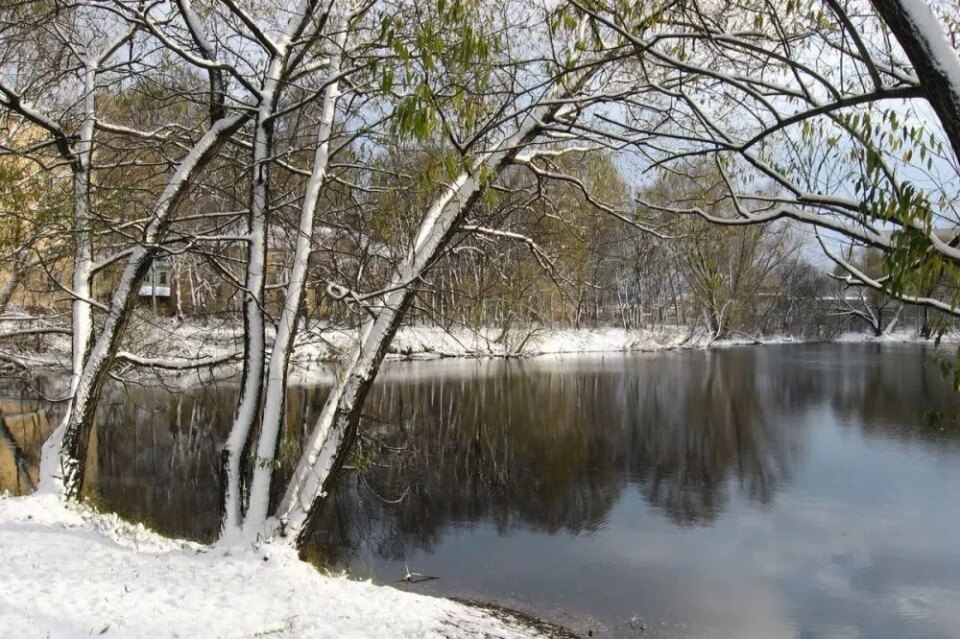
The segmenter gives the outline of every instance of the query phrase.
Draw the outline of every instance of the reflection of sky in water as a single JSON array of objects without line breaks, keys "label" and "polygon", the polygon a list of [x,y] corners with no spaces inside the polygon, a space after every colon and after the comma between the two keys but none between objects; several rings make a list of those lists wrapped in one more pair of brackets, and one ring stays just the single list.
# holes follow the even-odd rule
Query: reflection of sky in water
[{"label": "reflection of sky in water", "polygon": [[[884,345],[815,345],[622,356],[612,355],[511,362],[453,361],[391,365],[371,397],[369,432],[387,443],[408,447],[402,455],[385,454],[365,477],[386,498],[409,492],[401,504],[384,504],[353,476],[347,477],[306,554],[348,566],[355,576],[391,583],[409,569],[440,578],[409,587],[422,592],[473,597],[523,609],[600,637],[664,636],[673,637],[960,637],[960,439],[957,432],[939,434],[922,425],[922,413],[957,402],[919,347]],[[216,446],[225,436],[233,406],[233,390],[212,390],[172,397],[151,390],[117,394],[101,416],[95,479],[97,496],[105,506],[171,534],[207,538],[216,527]],[[312,421],[325,393],[297,388],[290,395],[289,423],[297,428]]]},{"label": "reflection of sky in water", "polygon": [[[581,529],[568,526],[554,533],[516,513],[507,525],[481,517],[470,523],[454,518],[426,541],[413,536],[400,546],[387,550],[358,533],[351,563],[356,572],[388,581],[403,574],[403,566],[441,578],[415,587],[422,591],[490,598],[536,612],[581,631],[592,629],[600,636],[638,636],[640,622],[654,636],[697,637],[960,637],[960,504],[960,449],[952,439],[937,437],[920,424],[920,413],[948,399],[937,377],[926,377],[913,349],[894,350],[881,358],[871,347],[849,347],[833,360],[816,349],[799,352],[784,366],[761,357],[748,372],[759,375],[752,389],[709,386],[716,392],[758,394],[762,410],[747,414],[743,403],[728,422],[677,407],[681,415],[705,420],[686,425],[694,433],[679,445],[699,446],[705,432],[757,418],[776,421],[776,433],[754,426],[748,436],[759,440],[745,447],[739,442],[712,500],[683,500],[688,509],[650,490],[650,469],[635,466],[607,512]],[[611,392],[624,403],[613,423],[626,415],[641,420],[664,395],[641,393],[639,410],[628,387]],[[693,483],[666,492],[697,493],[695,460],[667,460],[667,482],[687,472]],[[645,450],[663,454],[675,453],[673,441],[656,441]],[[669,383],[699,383],[684,364]],[[607,365],[574,367],[579,374],[619,365],[607,360]],[[700,370],[711,365],[696,353],[689,357]],[[672,397],[678,402],[695,398],[676,388]],[[745,471],[743,457],[766,458]],[[757,473],[772,485],[757,491]],[[664,463],[663,459],[647,458],[653,467]]]},{"label": "reflection of sky in water", "polygon": [[[891,441],[869,441],[869,457],[864,455],[861,436],[837,430],[828,410],[806,416],[814,425],[808,432],[808,463],[770,506],[759,506],[742,497],[734,497],[711,526],[679,527],[658,514],[638,490],[626,490],[608,514],[601,529],[593,533],[546,535],[520,528],[502,536],[490,525],[451,527],[430,553],[412,552],[406,560],[420,572],[443,576],[433,592],[458,591],[480,596],[496,591],[505,601],[548,612],[557,621],[630,636],[629,617],[641,614],[653,635],[757,637],[960,637],[960,499],[960,469],[957,455],[934,455]],[[384,565],[384,578],[393,576]]]}]

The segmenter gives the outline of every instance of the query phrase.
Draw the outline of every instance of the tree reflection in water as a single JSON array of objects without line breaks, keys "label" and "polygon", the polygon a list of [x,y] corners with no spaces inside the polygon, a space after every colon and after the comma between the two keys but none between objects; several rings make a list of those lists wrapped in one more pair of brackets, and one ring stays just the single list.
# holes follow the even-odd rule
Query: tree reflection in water
[{"label": "tree reflection in water", "polygon": [[[956,477],[943,469],[935,480],[923,472],[939,458],[951,469],[960,457],[957,429],[942,431],[924,425],[924,412],[953,409],[955,397],[930,361],[930,350],[912,346],[860,344],[740,348],[712,351],[517,361],[405,363],[389,366],[370,398],[361,449],[304,551],[309,559],[369,577],[371,565],[384,580],[397,577],[387,567],[412,557],[445,572],[430,588],[440,594],[476,593],[510,603],[513,590],[539,614],[548,606],[568,606],[622,625],[636,607],[658,610],[668,618],[708,619],[746,636],[735,606],[779,608],[774,592],[795,608],[786,623],[814,629],[823,609],[856,628],[904,630],[895,611],[882,618],[859,613],[863,600],[880,606],[876,589],[844,598],[824,587],[837,573],[854,578],[858,563],[847,556],[868,553],[885,588],[913,587],[935,577],[951,595],[954,582],[937,576],[960,565],[960,547],[926,547],[928,521],[952,521],[935,496]],[[98,447],[88,494],[106,508],[170,534],[211,541],[217,527],[217,447],[226,435],[236,397],[233,388],[206,388],[174,396],[159,389],[114,390],[98,415]],[[304,425],[312,423],[327,393],[326,387],[297,387],[288,396],[289,437],[281,444],[282,476],[297,457]],[[19,429],[7,428],[0,440],[0,489],[16,489],[38,458],[39,442],[18,440]],[[861,531],[898,521],[903,531],[875,548],[866,535],[849,548],[835,538],[836,521],[850,527],[853,515]],[[20,405],[28,405],[57,422],[57,406],[43,405],[27,390],[13,386],[2,389],[8,427]],[[812,559],[800,551],[827,542],[828,549],[812,558],[823,572],[805,571]],[[767,569],[791,559],[785,582],[774,582]],[[467,582],[456,576],[483,569],[485,575]],[[898,499],[907,499],[916,512],[908,517]],[[722,610],[707,604],[719,597],[730,604]],[[763,547],[772,560],[755,558],[757,544]],[[812,468],[829,470],[822,480],[811,476]],[[877,459],[910,467],[881,468]],[[730,585],[737,569],[744,578]]]},{"label": "tree reflection in water", "polygon": [[[846,346],[827,345],[592,359],[485,364],[475,375],[386,382],[379,387],[368,429],[374,438],[403,452],[378,456],[362,475],[346,478],[314,537],[318,560],[347,564],[351,551],[360,550],[385,558],[400,559],[415,549],[429,550],[447,527],[491,521],[502,535],[514,525],[546,532],[589,533],[603,527],[608,513],[628,484],[636,485],[648,501],[678,526],[709,525],[722,511],[733,490],[762,505],[769,504],[803,458],[808,422],[800,417],[816,410],[833,410],[844,423],[860,425],[868,434],[943,445],[942,437],[922,426],[922,409],[949,406],[953,399],[923,349],[908,348],[895,357],[881,357],[877,346]],[[402,495],[400,503],[384,502]]]},{"label": "tree reflection in water", "polygon": [[[943,435],[922,426],[922,410],[951,406],[953,397],[922,348],[869,345],[806,345],[697,352],[519,361],[397,364],[386,371],[371,398],[360,472],[343,477],[334,504],[322,517],[306,554],[320,561],[347,565],[353,552],[400,560],[415,549],[430,550],[448,528],[491,523],[501,535],[519,529],[586,535],[603,529],[610,511],[630,485],[675,525],[685,527],[711,525],[735,492],[761,505],[770,503],[804,459],[809,419],[800,418],[818,410],[829,411],[845,427],[863,429],[863,436],[893,438],[938,449],[946,445]],[[225,436],[236,394],[232,388],[211,388],[173,395],[158,389],[115,390],[99,413],[97,458],[89,494],[104,506],[168,534],[212,540],[217,519],[216,448]],[[285,475],[296,457],[303,424],[311,423],[327,392],[324,387],[300,387],[289,393],[289,438],[282,444]],[[20,445],[10,463],[8,451],[0,449],[0,464],[15,463],[11,476],[24,475],[23,460],[38,457]],[[3,391],[7,400],[23,400],[31,392],[11,386]]]}]

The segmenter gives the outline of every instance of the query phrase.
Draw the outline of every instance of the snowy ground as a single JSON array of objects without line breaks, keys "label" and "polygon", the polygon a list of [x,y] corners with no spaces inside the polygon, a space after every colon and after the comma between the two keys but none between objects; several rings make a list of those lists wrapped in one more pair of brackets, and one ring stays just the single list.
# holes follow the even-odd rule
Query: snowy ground
[{"label": "snowy ground", "polygon": [[[885,334],[878,337],[868,333],[852,332],[842,333],[830,341],[841,343],[860,343],[865,342],[888,343],[920,343],[922,342],[933,343],[933,340],[920,337],[915,330],[901,330]],[[955,345],[960,343],[960,333],[953,332],[945,334],[941,338],[941,343]]]},{"label": "snowy ground", "polygon": [[288,551],[275,549],[261,555],[250,552],[227,553],[188,542],[167,539],[114,517],[64,505],[50,495],[0,499],[0,636],[21,638],[126,637],[223,637],[374,638],[483,637],[506,639],[543,636],[528,627],[452,601],[404,592],[392,588],[323,575]]},{"label": "snowy ground", "polygon": [[[767,336],[756,339],[746,335],[736,335],[720,341],[711,340],[706,331],[676,326],[629,330],[615,327],[570,329],[521,328],[505,332],[498,328],[473,329],[454,327],[449,330],[431,326],[408,326],[400,329],[388,351],[388,359],[523,357],[605,352],[655,351],[685,348],[710,348],[759,343],[767,344],[804,341],[792,336]],[[121,372],[123,376],[148,381],[150,376],[162,376],[165,383],[189,386],[212,378],[225,379],[239,372],[239,354],[242,350],[242,327],[235,322],[214,319],[177,321],[171,318],[146,318],[140,317],[128,329],[123,348],[139,357],[164,361],[220,359],[236,356],[233,360],[200,373],[174,374],[157,368],[141,367]],[[336,361],[354,345],[355,333],[344,329],[314,326],[300,332],[292,359],[292,376],[299,381],[318,381],[331,374],[327,364]],[[55,334],[23,338],[17,345],[3,344],[0,360],[12,357],[31,370],[65,370],[69,362],[70,335]],[[839,336],[835,341],[919,341],[915,331],[905,330],[878,338],[862,333],[850,333]],[[25,322],[0,321],[0,332],[34,327]],[[943,341],[960,341],[955,334]]]},{"label": "snowy ground", "polygon": [[[402,327],[390,345],[388,357],[394,359],[405,358],[534,356],[546,354],[564,354],[623,351],[652,351],[685,347],[696,348],[705,346],[709,341],[704,331],[693,332],[683,327],[668,326],[660,328],[627,330],[616,327],[569,329],[520,328],[505,332],[499,328],[470,329],[463,327],[444,328],[418,325]],[[242,350],[242,325],[224,320],[190,320],[179,322],[169,318],[155,318],[150,321],[136,320],[128,327],[123,349],[146,358],[214,358],[237,354]],[[352,347],[356,333],[344,329],[312,326],[298,335],[293,361],[302,366],[333,361]],[[69,358],[70,336],[63,334],[24,337],[17,345],[19,350],[9,351],[31,365],[64,365]],[[0,321],[0,333],[39,327],[31,324]],[[724,343],[751,343],[746,337],[738,337]]]}]

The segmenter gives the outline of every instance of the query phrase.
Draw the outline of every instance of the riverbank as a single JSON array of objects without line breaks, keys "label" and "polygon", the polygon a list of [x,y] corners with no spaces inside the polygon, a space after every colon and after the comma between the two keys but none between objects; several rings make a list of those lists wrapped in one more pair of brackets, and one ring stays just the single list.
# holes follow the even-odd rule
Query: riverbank
[{"label": "riverbank", "polygon": [[21,638],[98,636],[113,637],[175,637],[422,638],[487,637],[491,639],[516,639],[550,635],[504,613],[495,613],[442,598],[430,597],[322,574],[288,550],[272,548],[261,553],[220,550],[190,542],[168,539],[111,515],[94,512],[83,506],[67,506],[50,496],[0,498],[0,593],[0,623],[4,636]]},{"label": "riverbank", "polygon": [[[825,339],[788,335],[754,336],[738,333],[717,341],[705,330],[676,326],[636,329],[605,327],[580,329],[531,327],[507,329],[492,327],[478,328],[413,325],[400,328],[388,349],[387,360],[420,360],[446,358],[511,358],[615,352],[656,352],[668,350],[718,348],[755,344],[775,344],[817,341],[925,342],[912,331],[902,331],[880,337],[858,333],[847,333]],[[183,386],[232,378],[240,372],[243,344],[243,327],[236,323],[217,319],[177,321],[171,318],[139,318],[130,324],[118,362],[120,376],[148,384],[152,379]],[[356,332],[340,328],[315,325],[301,329],[291,359],[291,376],[295,381],[316,382],[330,377],[330,365],[341,359],[355,344]],[[0,359],[26,370],[52,372],[68,370],[71,343],[69,333],[32,334],[0,345]],[[43,328],[39,322],[0,320],[0,333]]]},{"label": "riverbank", "polygon": [[[708,342],[707,333],[670,325],[653,329],[625,329],[613,327],[573,329],[555,329],[528,327],[518,329],[450,327],[414,325],[401,327],[388,349],[388,359],[424,359],[448,357],[526,357],[547,354],[569,354],[585,352],[654,351],[687,346],[696,348]],[[166,318],[136,318],[127,329],[122,349],[136,356],[160,364],[182,360],[217,361],[221,366],[229,364],[231,356],[239,357],[243,347],[243,324],[218,319],[177,321]],[[299,331],[291,361],[294,365],[308,366],[336,361],[355,344],[357,332],[343,328],[313,325]],[[64,366],[69,358],[71,339],[67,331],[45,334],[32,334],[2,345],[9,358],[18,358],[28,365]],[[43,330],[42,322],[8,321],[0,320],[0,333]]]}]

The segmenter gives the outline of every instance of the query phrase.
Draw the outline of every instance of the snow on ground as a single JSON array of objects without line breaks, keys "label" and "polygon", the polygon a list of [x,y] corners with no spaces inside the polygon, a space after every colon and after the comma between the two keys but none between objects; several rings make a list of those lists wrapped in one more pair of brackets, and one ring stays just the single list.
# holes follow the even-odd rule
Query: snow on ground
[{"label": "snow on ground", "polygon": [[[933,343],[933,340],[919,336],[916,331],[907,329],[884,334],[879,337],[869,333],[853,332],[842,333],[830,341],[841,343],[857,343],[866,342],[889,343]],[[956,344],[960,343],[960,333],[956,332],[949,332],[941,336],[940,342],[944,344]]]},{"label": "snow on ground", "polygon": [[[571,329],[519,328],[514,329],[453,327],[448,330],[434,326],[415,325],[402,327],[389,348],[387,359],[405,359],[517,357],[587,353],[713,348],[751,344],[767,344],[805,341],[791,336],[764,336],[757,339],[741,333],[714,342],[703,329],[692,331],[687,327],[667,326],[649,329],[625,329],[616,327]],[[243,351],[242,326],[233,320],[215,318],[178,320],[162,317],[137,317],[128,329],[123,348],[140,357],[177,361],[237,356],[227,364],[198,372],[178,373],[145,367],[122,373],[147,382],[152,374],[162,378],[164,382],[185,386],[235,376],[240,370],[239,354]],[[315,381],[330,377],[329,365],[353,348],[356,333],[341,328],[313,325],[300,332],[291,359],[294,379]],[[41,337],[29,336],[15,346],[5,345],[3,354],[18,358],[30,369],[64,369],[69,363],[70,339],[68,335],[53,334]],[[920,341],[914,331],[905,330],[878,338],[862,333],[847,333],[832,341]],[[25,323],[0,321],[0,332],[34,327]],[[959,342],[960,336],[955,334],[944,338],[944,342]]]},{"label": "snow on ground", "polygon": [[441,327],[419,326],[408,326],[402,328],[394,339],[390,352],[396,356],[431,356],[477,357],[528,356],[600,352],[661,350],[678,347],[690,340],[689,331],[676,327],[657,330],[627,330],[620,328],[565,329],[534,329],[512,330],[505,335],[501,329],[488,328],[476,329],[454,328],[448,332]]},{"label": "snow on ground", "polygon": [[[620,328],[551,329],[527,328],[505,331],[499,328],[472,329],[463,327],[444,328],[432,326],[414,325],[401,328],[389,348],[387,359],[424,359],[444,357],[494,357],[627,351],[651,351],[685,347],[703,347],[708,340],[703,332],[694,333],[682,327],[628,330]],[[139,357],[163,360],[219,358],[241,353],[243,347],[242,324],[224,319],[190,319],[179,321],[169,318],[138,318],[128,327],[122,348]],[[295,366],[309,371],[319,364],[335,361],[352,348],[356,337],[355,332],[334,327],[311,326],[299,333],[291,360]],[[68,365],[71,342],[68,335],[53,334],[22,339],[8,354],[20,359],[31,368],[63,368]],[[237,359],[229,365],[220,367],[217,378],[235,374],[241,365]],[[35,327],[0,321],[0,332]]]},{"label": "snow on ground", "polygon": [[324,575],[285,549],[272,549],[261,554],[250,551],[226,551],[165,538],[113,516],[95,513],[82,507],[66,506],[50,495],[0,498],[0,636],[21,638],[126,637],[229,637],[376,638],[483,637],[506,639],[541,636],[528,627],[452,601]]},{"label": "snow on ground", "polygon": [[[711,341],[705,331],[691,331],[686,327],[673,326],[651,329],[626,329],[614,327],[569,329],[524,328],[506,331],[499,328],[473,328],[414,325],[401,327],[388,349],[388,359],[424,359],[444,357],[527,357],[540,355],[635,351],[650,351],[759,343],[748,336],[736,336],[720,341]],[[137,343],[147,350],[162,348],[166,357],[174,356],[170,347],[194,357],[215,357],[242,349],[241,327],[225,323],[203,326],[185,322],[169,336],[161,338],[154,335],[156,328],[143,332]],[[292,361],[303,366],[335,360],[352,348],[356,337],[354,332],[338,328],[312,326],[299,334]],[[762,338],[762,343],[794,341],[793,337]]]}]

